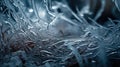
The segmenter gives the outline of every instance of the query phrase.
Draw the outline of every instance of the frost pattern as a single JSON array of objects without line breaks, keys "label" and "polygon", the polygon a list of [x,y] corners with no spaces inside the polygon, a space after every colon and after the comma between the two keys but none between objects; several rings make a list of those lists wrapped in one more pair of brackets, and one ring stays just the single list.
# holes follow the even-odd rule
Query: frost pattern
[{"label": "frost pattern", "polygon": [[[101,16],[105,8],[107,1],[108,0],[99,0],[100,2],[100,6],[96,11],[95,9],[98,3],[96,0],[79,0],[77,4],[77,3],[73,5],[74,9],[74,11],[70,5],[71,5],[70,1],[66,0],[0,0],[0,67],[68,67],[74,64],[78,63],[79,67],[90,67],[109,67],[109,60],[112,59],[119,59],[120,57],[119,55],[120,51],[120,41],[119,43],[120,37],[120,26],[119,15],[116,14],[120,12],[119,0],[115,0],[111,3],[116,4],[114,5],[113,14],[119,19],[113,20],[110,18],[106,21],[104,25],[100,25],[97,21]],[[117,13],[114,11],[118,10]],[[82,5],[78,5],[80,3]]]}]

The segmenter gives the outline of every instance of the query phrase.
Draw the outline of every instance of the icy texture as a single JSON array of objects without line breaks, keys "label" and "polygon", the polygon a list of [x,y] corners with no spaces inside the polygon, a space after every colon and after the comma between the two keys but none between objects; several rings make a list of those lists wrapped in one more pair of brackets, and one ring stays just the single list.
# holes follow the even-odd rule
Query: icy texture
[{"label": "icy texture", "polygon": [[[77,63],[79,67],[108,67],[110,66],[109,61],[111,59],[119,59],[120,57],[120,41],[119,43],[120,37],[120,20],[118,17],[117,13],[119,13],[120,8],[119,3],[120,5],[119,0],[115,0],[111,3],[115,4],[113,9],[113,13],[115,16],[116,14],[118,19],[113,20],[107,16],[108,20],[102,25],[100,25],[97,21],[102,15],[107,3],[107,0],[98,0],[99,2],[95,0],[80,0],[75,4],[73,4],[71,8],[71,4],[69,0],[0,0],[0,67],[68,67]],[[117,8],[118,12],[114,12]],[[101,4],[97,7],[99,5],[96,4]],[[97,10],[96,7],[98,8]]]},{"label": "icy texture", "polygon": [[120,11],[120,3],[119,5],[120,1],[118,0],[114,0],[115,4],[119,11]]}]

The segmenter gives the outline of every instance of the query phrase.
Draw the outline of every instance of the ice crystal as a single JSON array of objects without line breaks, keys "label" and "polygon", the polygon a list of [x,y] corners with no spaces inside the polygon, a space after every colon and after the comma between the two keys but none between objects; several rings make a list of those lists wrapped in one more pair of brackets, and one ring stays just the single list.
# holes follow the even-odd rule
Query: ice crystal
[{"label": "ice crystal", "polygon": [[[67,67],[71,66],[78,65],[77,67],[107,67],[116,65],[115,61],[119,63],[120,59],[120,41],[119,43],[120,37],[120,14],[119,16],[120,9],[119,0],[0,0],[0,67]],[[107,11],[110,10],[109,12],[111,12],[112,16],[105,16],[105,11]],[[113,8],[108,8],[109,3],[111,4]],[[104,18],[107,18],[107,20],[103,21]],[[120,66],[118,63],[118,67]]]}]

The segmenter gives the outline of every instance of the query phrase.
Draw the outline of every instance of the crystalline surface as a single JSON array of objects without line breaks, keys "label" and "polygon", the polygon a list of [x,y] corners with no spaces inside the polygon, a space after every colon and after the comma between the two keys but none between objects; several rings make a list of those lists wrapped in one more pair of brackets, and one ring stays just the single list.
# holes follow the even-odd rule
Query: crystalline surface
[{"label": "crystalline surface", "polygon": [[[120,59],[120,41],[119,43],[120,37],[120,14],[119,16],[120,10],[120,4],[119,0],[0,0],[0,67],[67,67],[71,66],[78,65],[77,67],[107,67],[116,65],[120,66],[120,65],[116,63],[119,63]],[[107,5],[111,4],[113,8],[112,8]],[[107,13],[104,13],[109,10],[111,10]],[[104,19],[107,18],[106,22]],[[110,15],[106,15],[109,14],[110,12]]]}]

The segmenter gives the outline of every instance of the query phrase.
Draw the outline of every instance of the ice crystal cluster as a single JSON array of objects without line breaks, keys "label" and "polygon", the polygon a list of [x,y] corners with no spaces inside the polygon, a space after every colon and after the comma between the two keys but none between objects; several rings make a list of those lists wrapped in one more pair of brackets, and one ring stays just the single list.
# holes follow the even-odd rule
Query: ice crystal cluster
[{"label": "ice crystal cluster", "polygon": [[0,0],[0,67],[115,67],[115,65],[117,65],[116,67],[120,67],[120,0]]}]

